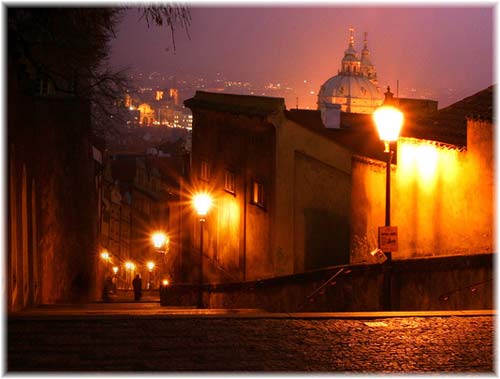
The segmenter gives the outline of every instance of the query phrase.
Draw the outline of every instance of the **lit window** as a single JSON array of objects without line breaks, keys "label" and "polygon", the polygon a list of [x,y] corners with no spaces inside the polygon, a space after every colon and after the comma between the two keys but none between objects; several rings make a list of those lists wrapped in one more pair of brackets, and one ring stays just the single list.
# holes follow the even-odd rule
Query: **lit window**
[{"label": "lit window", "polygon": [[252,186],[252,203],[259,206],[264,207],[264,188],[263,184],[257,181],[253,181]]},{"label": "lit window", "polygon": [[226,170],[225,173],[225,179],[224,186],[224,190],[230,193],[235,194],[235,176],[234,172],[230,171],[231,170]]},{"label": "lit window", "polygon": [[207,181],[208,181],[209,177],[209,166],[207,161],[202,160],[200,164],[200,179]]}]

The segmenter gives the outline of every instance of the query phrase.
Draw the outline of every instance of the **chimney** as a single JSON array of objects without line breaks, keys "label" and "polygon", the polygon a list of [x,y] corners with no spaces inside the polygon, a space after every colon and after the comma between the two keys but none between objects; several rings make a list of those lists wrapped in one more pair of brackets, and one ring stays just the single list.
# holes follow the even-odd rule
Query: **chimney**
[{"label": "chimney", "polygon": [[394,95],[391,91],[390,93],[390,86],[387,87],[387,92],[385,93],[384,94],[385,97],[383,105],[393,105],[394,103]]},{"label": "chimney", "polygon": [[321,109],[321,117],[323,124],[326,128],[333,128],[337,129],[340,128],[340,115],[341,105],[339,104],[325,103]]}]

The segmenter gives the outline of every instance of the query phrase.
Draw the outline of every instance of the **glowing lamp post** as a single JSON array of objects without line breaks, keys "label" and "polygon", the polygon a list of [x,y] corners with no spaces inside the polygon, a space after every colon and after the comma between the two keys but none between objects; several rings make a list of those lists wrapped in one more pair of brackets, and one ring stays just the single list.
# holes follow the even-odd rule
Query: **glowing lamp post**
[{"label": "glowing lamp post", "polygon": [[166,247],[169,241],[168,237],[165,233],[161,232],[156,232],[151,236],[154,247],[157,249],[158,252],[162,252],[162,253],[166,252]]},{"label": "glowing lamp post", "polygon": [[396,108],[389,106],[382,106],[373,113],[373,117],[381,140],[384,141],[385,147],[384,152],[389,153],[387,154],[386,177],[386,205],[385,226],[390,226],[390,169],[394,152],[390,147],[391,142],[397,141],[404,119],[403,113]]},{"label": "glowing lamp post", "polygon": [[151,261],[147,262],[147,265],[149,273],[149,281],[148,286],[150,290],[152,286],[152,270],[154,269],[155,265],[155,263]]},{"label": "glowing lamp post", "polygon": [[135,268],[135,264],[129,261],[125,263],[125,268],[130,271],[133,271]]},{"label": "glowing lamp post", "polygon": [[381,228],[379,228],[379,249],[386,249],[385,253],[387,260],[384,270],[383,283],[383,304],[384,310],[391,310],[391,300],[392,296],[391,291],[391,270],[392,252],[391,245],[397,242],[397,234],[394,228],[389,228],[391,224],[390,219],[390,173],[392,160],[394,152],[391,148],[390,143],[397,141],[404,121],[404,116],[402,112],[391,106],[382,106],[374,112],[373,117],[381,140],[384,141],[385,147],[384,153],[387,153],[386,174],[386,196],[385,219],[385,230],[383,230],[385,237],[389,236],[389,238],[384,238],[384,243],[382,243],[382,235]]},{"label": "glowing lamp post", "polygon": [[110,255],[108,251],[104,250],[105,251],[102,251],[100,255],[102,259],[108,262],[109,262],[110,258]]},{"label": "glowing lamp post", "polygon": [[111,262],[111,257],[110,253],[107,250],[103,250],[100,255],[101,259],[105,261],[106,263],[105,265],[104,280],[106,280],[106,275],[108,275],[110,262]]},{"label": "glowing lamp post", "polygon": [[199,274],[198,306],[198,308],[203,308],[203,294],[202,290],[203,280],[203,225],[205,221],[205,217],[210,209],[212,205],[212,199],[210,195],[206,193],[198,193],[193,198],[193,205],[199,217],[200,225],[200,239]]},{"label": "glowing lamp post", "polygon": [[[125,268],[131,273],[130,277],[133,277],[133,272],[135,269],[135,264],[129,261],[128,260],[125,264]],[[129,286],[131,281],[132,280],[128,280]]]}]

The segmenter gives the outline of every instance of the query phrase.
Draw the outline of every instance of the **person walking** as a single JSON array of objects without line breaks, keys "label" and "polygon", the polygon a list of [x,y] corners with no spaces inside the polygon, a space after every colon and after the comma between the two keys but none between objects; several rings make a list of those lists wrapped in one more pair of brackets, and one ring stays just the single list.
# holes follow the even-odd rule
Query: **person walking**
[{"label": "person walking", "polygon": [[135,301],[139,301],[141,297],[142,291],[142,280],[139,274],[137,274],[132,283],[134,291],[134,297]]}]

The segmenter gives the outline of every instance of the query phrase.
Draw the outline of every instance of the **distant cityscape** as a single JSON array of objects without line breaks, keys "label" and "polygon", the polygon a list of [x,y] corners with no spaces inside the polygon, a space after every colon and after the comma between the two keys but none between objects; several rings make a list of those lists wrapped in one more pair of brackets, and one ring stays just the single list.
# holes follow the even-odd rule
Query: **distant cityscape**
[{"label": "distant cityscape", "polygon": [[[129,78],[137,89],[136,93],[127,95],[125,99],[125,105],[130,111],[127,125],[156,126],[160,125],[191,130],[192,124],[192,116],[190,110],[184,107],[183,102],[194,95],[197,90],[210,92],[260,96],[279,97],[285,98],[286,108],[317,109],[317,93],[319,86],[305,79],[301,82],[291,83],[275,81],[261,82],[257,83],[229,78],[220,72],[209,75],[182,74],[178,75],[156,72],[147,73],[138,71],[129,73]],[[445,107],[473,93],[468,89],[457,89],[451,88],[435,90],[427,88],[414,88],[401,86],[397,88],[392,88],[393,92],[401,97],[420,99],[430,99],[439,101],[439,108]],[[382,92],[386,89],[381,87]]]}]

